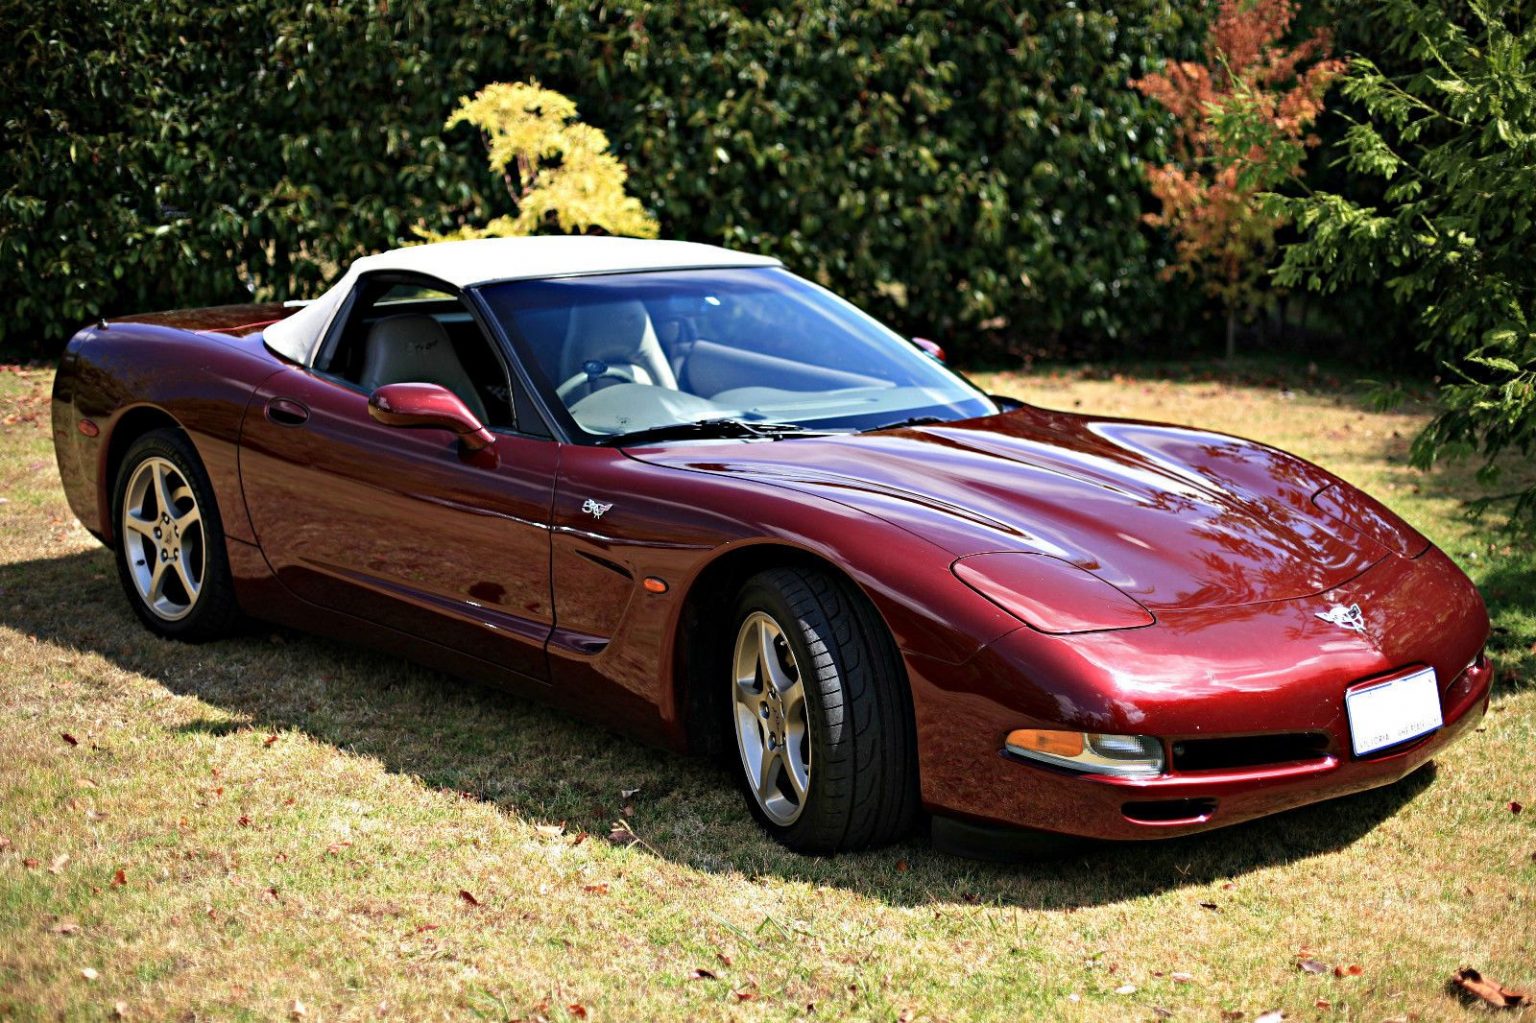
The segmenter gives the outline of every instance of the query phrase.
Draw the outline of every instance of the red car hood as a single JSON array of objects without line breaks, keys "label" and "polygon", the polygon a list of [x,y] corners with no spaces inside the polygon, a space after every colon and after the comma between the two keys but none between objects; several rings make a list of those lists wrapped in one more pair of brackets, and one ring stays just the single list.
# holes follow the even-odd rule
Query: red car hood
[{"label": "red car hood", "polygon": [[1309,463],[1268,447],[1228,436],[1139,421],[1100,419],[1029,408],[980,419],[867,434],[777,441],[694,443],[628,449],[634,458],[675,468],[746,477],[814,493],[883,516],[959,557],[986,551],[1032,551],[1066,559],[1156,610],[1235,606],[1320,593],[1354,577],[1387,555],[1386,547],[1324,519],[1310,498],[1335,479]]}]

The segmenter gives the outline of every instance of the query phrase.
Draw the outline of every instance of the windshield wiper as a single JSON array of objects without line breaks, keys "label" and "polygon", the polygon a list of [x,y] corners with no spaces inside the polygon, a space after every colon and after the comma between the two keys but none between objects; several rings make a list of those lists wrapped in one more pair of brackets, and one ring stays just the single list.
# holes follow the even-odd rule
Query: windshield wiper
[{"label": "windshield wiper", "polygon": [[737,438],[777,438],[802,435],[816,435],[821,433],[793,423],[765,422],[751,422],[740,419],[725,417],[667,424],[603,438],[597,443],[605,445],[633,444],[647,441],[699,437]]},{"label": "windshield wiper", "polygon": [[919,415],[896,421],[883,424],[860,431],[864,433],[874,432],[905,427],[944,423],[949,421],[933,415]]}]

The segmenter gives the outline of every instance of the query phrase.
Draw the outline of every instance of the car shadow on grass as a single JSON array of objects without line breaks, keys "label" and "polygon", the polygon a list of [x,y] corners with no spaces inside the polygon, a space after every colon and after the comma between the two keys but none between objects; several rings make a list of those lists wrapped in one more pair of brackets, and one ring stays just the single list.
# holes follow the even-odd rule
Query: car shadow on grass
[{"label": "car shadow on grass", "polygon": [[646,852],[702,872],[833,886],[893,905],[993,904],[1042,909],[1067,909],[1129,900],[1173,889],[1199,889],[1269,867],[1328,854],[1350,846],[1419,795],[1435,778],[1432,765],[1387,788],[1206,834],[1154,843],[1088,846],[1054,862],[994,864],[962,859],[933,850],[924,838],[870,853],[829,858],[794,856],[767,839],[750,819],[727,768],[645,747],[534,703],[341,642],[256,626],[244,636],[194,647],[157,639],[140,626],[123,599],[109,552],[100,549],[0,566],[0,623],[43,642],[103,657],[112,665],[209,705],[208,713],[168,730],[167,741],[250,741],[239,733],[295,731],[443,791],[493,803],[512,818],[537,824],[565,821],[567,832],[607,836],[615,821],[626,820]]}]

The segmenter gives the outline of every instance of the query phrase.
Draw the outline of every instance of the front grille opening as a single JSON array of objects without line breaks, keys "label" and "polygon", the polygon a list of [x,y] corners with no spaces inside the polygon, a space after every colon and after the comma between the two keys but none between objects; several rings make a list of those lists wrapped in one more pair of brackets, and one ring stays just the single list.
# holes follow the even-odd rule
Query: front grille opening
[{"label": "front grille opening", "polygon": [[1216,811],[1217,801],[1212,798],[1189,798],[1179,799],[1126,802],[1121,811],[1128,820],[1144,823],[1166,823],[1190,821],[1202,821],[1210,817]]},{"label": "front grille opening", "polygon": [[1317,759],[1328,753],[1329,739],[1325,732],[1301,732],[1239,737],[1179,740],[1173,744],[1173,768],[1180,771],[1196,771],[1243,768]]}]

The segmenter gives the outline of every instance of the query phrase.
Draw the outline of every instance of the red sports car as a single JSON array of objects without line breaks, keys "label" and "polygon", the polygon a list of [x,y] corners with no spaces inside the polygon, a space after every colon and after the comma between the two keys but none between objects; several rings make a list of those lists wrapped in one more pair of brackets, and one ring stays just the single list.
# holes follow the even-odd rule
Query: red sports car
[{"label": "red sports car", "polygon": [[128,602],[151,631],[187,641],[218,638],[244,615],[353,639],[547,700],[651,742],[728,757],[763,827],[794,850],[833,852],[894,840],[928,817],[941,845],[981,853],[1039,833],[1133,840],[1199,831],[1388,783],[1417,768],[1482,717],[1490,688],[1486,611],[1474,586],[1441,551],[1379,503],[1318,467],[1258,443],[1176,426],[1054,412],[983,393],[941,364],[931,343],[908,341],[772,259],[688,243],[556,236],[424,245],[361,258],[312,304],[229,307],[126,317],[84,328],[69,344],[54,387],[53,426],[61,477],[79,520],[114,550]]}]

